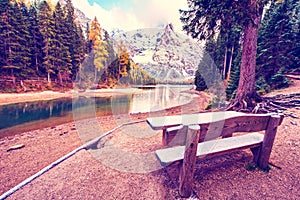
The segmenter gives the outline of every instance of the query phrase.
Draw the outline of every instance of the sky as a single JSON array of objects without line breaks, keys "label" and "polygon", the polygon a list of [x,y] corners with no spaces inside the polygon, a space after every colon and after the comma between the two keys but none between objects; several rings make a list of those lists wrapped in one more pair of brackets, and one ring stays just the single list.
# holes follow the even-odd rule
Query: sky
[{"label": "sky", "polygon": [[182,28],[182,25],[179,19],[180,15],[178,10],[187,8],[187,0],[72,0],[74,7],[78,8],[86,14],[86,16],[92,19],[96,16],[101,26],[105,29],[109,31],[116,29],[121,29],[127,31],[143,28],[152,28],[167,24],[168,23],[172,23],[175,30],[180,32]]}]

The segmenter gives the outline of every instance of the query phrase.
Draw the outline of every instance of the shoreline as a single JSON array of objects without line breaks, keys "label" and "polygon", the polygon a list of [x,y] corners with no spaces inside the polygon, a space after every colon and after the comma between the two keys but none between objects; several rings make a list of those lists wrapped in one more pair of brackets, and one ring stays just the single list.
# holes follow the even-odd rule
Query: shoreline
[{"label": "shoreline", "polygon": [[[110,97],[118,95],[138,94],[144,91],[142,89],[130,88],[125,89],[123,88],[117,89],[110,89],[92,90],[80,93],[72,91],[62,93],[50,91],[29,93],[16,93],[12,94],[10,93],[0,94],[0,107],[11,104],[24,103],[28,103],[38,101],[46,101],[59,99],[66,98],[75,98],[83,96],[86,97]],[[0,129],[0,140],[9,137],[14,137],[21,134],[32,131],[44,129],[75,122],[76,121],[73,116],[66,115],[64,118],[58,117],[51,118],[44,120],[44,119],[32,121],[21,124],[15,125],[11,127]],[[197,108],[193,109],[187,109],[187,107],[192,107],[191,104],[199,104],[199,99],[203,98],[205,99],[210,98],[208,93],[203,92],[196,93],[191,93],[194,95],[189,102],[181,105],[171,106],[164,109],[151,112],[156,114],[161,113],[165,111],[173,113],[176,112],[184,112],[181,110],[186,110],[186,112],[192,112],[200,109]],[[150,112],[135,112],[131,113],[127,113],[126,115],[131,116],[148,115]],[[102,115],[98,115],[95,117],[99,118],[113,116],[113,114],[106,114]],[[192,91],[181,91],[184,92],[190,92]],[[88,119],[87,117],[82,119]]]},{"label": "shoreline", "polygon": [[65,92],[46,91],[40,92],[17,93],[0,93],[0,106],[11,104],[22,103],[38,101],[46,101],[58,99],[63,98],[72,98],[81,96],[90,97],[111,97],[117,95],[135,94],[138,93],[142,92],[142,89],[133,88],[129,88],[127,89],[109,89],[93,90],[89,90],[85,92],[80,92],[72,90]]}]

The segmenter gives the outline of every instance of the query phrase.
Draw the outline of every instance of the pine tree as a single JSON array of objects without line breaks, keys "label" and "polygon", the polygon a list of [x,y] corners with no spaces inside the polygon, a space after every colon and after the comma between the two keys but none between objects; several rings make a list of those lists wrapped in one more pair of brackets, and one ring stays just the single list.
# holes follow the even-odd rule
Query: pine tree
[{"label": "pine tree", "polygon": [[86,45],[86,41],[83,35],[83,32],[81,27],[80,26],[76,26],[77,30],[75,35],[74,46],[74,53],[72,69],[72,80],[76,80],[75,79],[80,69],[81,62],[82,63],[86,57],[87,50]]},{"label": "pine tree", "polygon": [[230,77],[227,88],[226,89],[226,99],[229,100],[233,100],[235,96],[238,86],[240,76],[241,54],[241,50],[239,50],[238,54],[234,60],[233,62],[232,73],[231,72]]},{"label": "pine tree", "polygon": [[108,33],[105,29],[104,31],[104,40],[106,43],[106,49],[108,54],[107,61],[105,67],[105,71],[104,75],[102,79],[105,84],[107,85],[108,84],[107,80],[108,82],[108,67],[111,66],[112,63],[117,59],[116,54],[113,47],[113,42]]},{"label": "pine tree", "polygon": [[1,45],[0,49],[1,53],[1,62],[3,66],[2,68],[13,77],[13,80],[15,80],[15,71],[20,70],[22,66],[20,64],[20,57],[19,52],[20,54],[21,45],[18,39],[19,39],[20,36],[17,28],[20,24],[15,15],[16,11],[18,13],[19,9],[18,5],[16,3],[14,4],[10,4],[12,3],[6,1],[2,6],[4,6],[3,12],[1,14],[1,22],[0,20],[1,29],[0,35],[1,41]]},{"label": "pine tree", "polygon": [[7,12],[8,6],[9,8],[10,0],[1,0],[0,3],[0,14],[4,14],[2,13]]},{"label": "pine tree", "polygon": [[65,34],[64,13],[61,6],[59,2],[57,2],[54,12],[53,11],[54,29],[53,34],[51,40],[51,44],[50,61],[52,64],[57,74],[57,76],[61,85],[63,84],[63,75],[66,76],[71,73],[69,70],[69,66],[70,62],[67,62],[66,58],[70,58],[69,54],[68,47],[65,46],[63,39],[63,34]]},{"label": "pine tree", "polygon": [[29,29],[30,25],[29,12],[27,7],[23,1],[18,7],[18,14],[16,13],[19,26],[15,28],[18,29],[18,43],[20,44],[19,55],[19,64],[22,68],[19,75],[20,76],[24,79],[28,78],[28,76],[33,75],[34,71],[33,72],[29,66],[32,64],[30,63],[31,59],[30,44],[31,37]]},{"label": "pine tree", "polygon": [[2,0],[4,1],[0,1],[0,69],[2,70],[6,66],[9,64],[8,61],[8,53],[9,41],[7,37],[9,34],[11,28],[8,22],[8,9],[11,9],[11,5],[9,0]]},{"label": "pine tree", "polygon": [[82,36],[78,36],[78,28],[75,22],[74,6],[73,5],[71,0],[66,0],[65,10],[66,14],[65,22],[66,30],[65,37],[64,42],[65,40],[65,45],[68,46],[70,57],[68,62],[71,62],[69,66],[70,70],[74,74],[73,77],[75,76],[79,68],[80,62],[79,63],[80,57],[80,49],[79,51],[77,42],[78,43],[77,39]]},{"label": "pine tree", "polygon": [[50,52],[52,51],[51,48],[51,39],[54,33],[52,13],[52,11],[50,7],[46,1],[43,1],[39,6],[38,19],[39,25],[39,29],[43,37],[43,44],[42,48],[43,54],[43,67],[47,73],[47,77],[48,83],[51,83],[51,79],[50,75],[55,73],[54,68],[51,62],[51,56]]},{"label": "pine tree", "polygon": [[296,24],[297,20],[296,8],[299,7],[299,1],[295,0],[286,0],[282,2],[272,3],[264,18],[259,34],[258,42],[257,71],[257,77],[263,76],[264,79],[271,85],[286,85],[277,82],[281,80],[285,82],[285,80],[283,79],[274,78],[274,76],[278,77],[282,73],[289,71],[294,68],[295,60],[299,59],[299,55],[293,54],[297,40],[296,38],[297,30]]},{"label": "pine tree", "polygon": [[42,64],[42,44],[43,38],[41,33],[40,32],[39,28],[37,12],[36,7],[38,5],[34,4],[30,6],[29,12],[29,16],[30,26],[29,30],[31,37],[29,42],[31,58],[30,64],[31,62],[31,67],[35,72],[36,76],[42,75],[40,73],[40,68]]}]

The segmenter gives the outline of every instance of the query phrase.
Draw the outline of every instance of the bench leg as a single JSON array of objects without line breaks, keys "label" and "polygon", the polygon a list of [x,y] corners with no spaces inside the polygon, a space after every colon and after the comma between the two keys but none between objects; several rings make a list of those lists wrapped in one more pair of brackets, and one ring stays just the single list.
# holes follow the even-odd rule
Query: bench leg
[{"label": "bench leg", "polygon": [[258,161],[261,148],[261,146],[257,147],[251,148],[250,149],[253,155],[253,162],[257,165],[258,165]]},{"label": "bench leg", "polygon": [[280,120],[280,116],[271,116],[266,130],[261,148],[258,159],[258,166],[262,169],[266,169],[268,166],[269,160],[271,153],[273,145],[277,130],[277,126],[279,125],[281,118]]},{"label": "bench leg", "polygon": [[192,192],[192,188],[194,176],[194,171],[196,160],[196,156],[198,144],[198,142],[200,134],[200,128],[197,124],[193,126],[189,126],[187,131],[186,144],[184,158],[181,169],[180,168],[179,183],[179,192],[182,197],[186,198],[191,196]]},{"label": "bench leg", "polygon": [[167,145],[166,138],[167,140],[166,136],[167,138],[166,134],[166,130],[164,127],[162,135],[162,145],[165,146]]}]

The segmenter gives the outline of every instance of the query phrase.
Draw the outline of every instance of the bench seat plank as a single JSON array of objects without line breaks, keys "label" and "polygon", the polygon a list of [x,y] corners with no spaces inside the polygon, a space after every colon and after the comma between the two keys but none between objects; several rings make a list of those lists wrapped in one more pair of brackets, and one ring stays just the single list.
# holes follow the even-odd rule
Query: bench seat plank
[{"label": "bench seat plank", "polygon": [[[246,134],[244,135],[227,138],[216,140],[207,141],[202,143],[198,143],[197,153],[197,157],[206,157],[220,153],[231,152],[235,150],[237,150],[247,148],[258,146],[263,142],[264,135],[259,133],[249,133],[251,134]],[[165,165],[176,161],[183,160],[184,156],[185,146],[178,146],[169,148],[161,149],[160,149],[156,151],[156,155],[159,160],[161,163],[161,165]]]},{"label": "bench seat plank", "polygon": [[175,126],[182,125],[186,125],[197,124],[201,125],[202,124],[217,122],[217,121],[224,120],[229,118],[241,116],[245,116],[246,114],[244,113],[232,111],[228,111],[224,112],[214,112],[204,113],[190,114],[171,116],[165,116],[159,117],[147,118],[147,122],[153,130],[160,130]]}]

